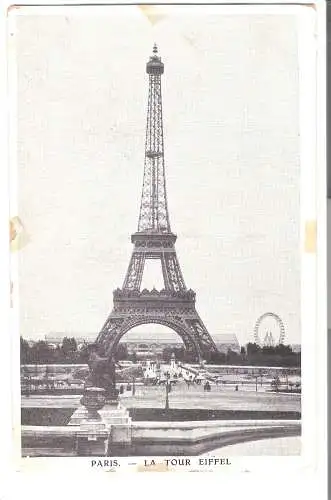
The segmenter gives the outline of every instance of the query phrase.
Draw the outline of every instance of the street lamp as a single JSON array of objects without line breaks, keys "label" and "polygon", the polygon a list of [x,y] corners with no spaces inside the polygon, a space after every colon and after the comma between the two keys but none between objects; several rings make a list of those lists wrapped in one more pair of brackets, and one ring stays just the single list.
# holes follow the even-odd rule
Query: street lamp
[{"label": "street lamp", "polygon": [[132,377],[132,396],[135,396],[135,388],[136,390],[135,383],[135,377]]},{"label": "street lamp", "polygon": [[169,379],[170,376],[169,373],[167,373],[167,377],[165,385],[166,391],[165,409],[168,410],[169,408],[169,393],[171,390],[171,383]]}]

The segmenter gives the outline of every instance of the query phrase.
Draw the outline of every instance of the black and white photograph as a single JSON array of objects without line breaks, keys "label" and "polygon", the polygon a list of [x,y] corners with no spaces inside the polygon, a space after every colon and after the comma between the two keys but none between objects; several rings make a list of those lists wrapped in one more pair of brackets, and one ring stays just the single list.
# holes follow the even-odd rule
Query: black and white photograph
[{"label": "black and white photograph", "polygon": [[314,50],[309,51],[314,36],[315,10],[302,7],[195,5],[114,5],[105,7],[25,8],[10,12],[11,149],[10,194],[11,298],[13,361],[19,381],[20,456],[23,460],[40,458],[87,457],[91,467],[113,470],[125,466],[134,470],[154,469],[212,470],[230,466],[237,457],[302,457],[305,382],[311,384],[300,359],[313,358],[317,333],[314,317],[314,269],[307,266],[316,257],[315,170],[316,153],[309,141],[314,129],[314,93],[306,82],[316,62]]}]

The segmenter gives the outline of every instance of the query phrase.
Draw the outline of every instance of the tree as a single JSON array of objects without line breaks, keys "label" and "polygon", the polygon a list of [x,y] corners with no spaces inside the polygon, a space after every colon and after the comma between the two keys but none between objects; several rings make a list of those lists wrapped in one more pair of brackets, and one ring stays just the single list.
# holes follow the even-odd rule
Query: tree
[{"label": "tree", "polygon": [[61,362],[68,363],[76,363],[81,358],[80,353],[77,348],[77,343],[75,339],[75,338],[64,337],[62,342],[61,349]]},{"label": "tree", "polygon": [[226,362],[229,364],[238,364],[238,363],[240,360],[241,359],[239,354],[237,352],[233,351],[229,348],[227,352],[226,358]]},{"label": "tree", "polygon": [[275,376],[271,383],[271,385],[272,389],[276,391],[277,392],[278,392],[281,384],[280,380],[278,376]]},{"label": "tree", "polygon": [[212,352],[210,358],[210,363],[213,364],[225,364],[226,360],[226,356],[225,353],[218,351],[216,352]]},{"label": "tree", "polygon": [[31,353],[30,351],[31,349],[28,342],[21,336],[20,339],[20,363],[22,364],[26,364],[30,363],[31,359]]},{"label": "tree", "polygon": [[291,356],[293,353],[292,348],[288,345],[279,344],[275,346],[275,354],[277,354],[284,357],[287,356]]},{"label": "tree", "polygon": [[169,347],[165,347],[162,352],[162,358],[164,362],[169,363],[170,363],[171,357],[173,350],[173,349]]},{"label": "tree", "polygon": [[255,355],[259,353],[261,350],[260,346],[258,344],[249,342],[246,346],[247,356],[250,357]]},{"label": "tree", "polygon": [[89,347],[88,343],[84,341],[79,350],[78,351],[77,361],[80,363],[84,364],[88,363],[89,357]]},{"label": "tree", "polygon": [[264,355],[274,355],[276,354],[275,349],[273,346],[263,346],[261,351],[262,351],[263,356]]},{"label": "tree", "polygon": [[124,360],[128,359],[128,352],[127,345],[124,343],[119,343],[117,347],[115,356],[116,360]]},{"label": "tree", "polygon": [[34,363],[44,364],[45,363],[49,363],[53,362],[54,357],[53,356],[53,349],[44,341],[38,341],[32,346],[31,351],[31,361]]},{"label": "tree", "polygon": [[136,351],[133,351],[131,355],[129,356],[130,360],[134,363],[137,363],[137,356]]},{"label": "tree", "polygon": [[176,348],[176,347],[172,350],[175,355],[175,359],[178,361],[183,361],[184,359],[185,353],[185,349],[184,347],[180,347]]},{"label": "tree", "polygon": [[62,343],[62,350],[65,356],[69,355],[72,353],[77,352],[77,343],[75,339],[76,338],[71,337],[73,338],[64,337]]},{"label": "tree", "polygon": [[53,359],[54,363],[59,363],[59,364],[63,362],[63,352],[60,346],[58,344],[55,349],[53,351]]}]

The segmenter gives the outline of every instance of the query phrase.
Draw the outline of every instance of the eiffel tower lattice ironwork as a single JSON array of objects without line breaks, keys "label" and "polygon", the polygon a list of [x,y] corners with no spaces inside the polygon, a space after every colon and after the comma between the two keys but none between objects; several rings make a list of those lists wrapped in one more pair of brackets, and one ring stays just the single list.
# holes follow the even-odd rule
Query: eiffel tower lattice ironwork
[{"label": "eiffel tower lattice ironwork", "polygon": [[[167,202],[165,173],[161,83],[161,76],[164,71],[164,65],[159,57],[156,45],[154,45],[153,54],[147,63],[146,71],[149,76],[149,85],[143,185],[138,225],[138,230],[130,237],[134,247],[122,288],[116,289],[113,293],[113,309],[98,336],[96,342],[101,352],[108,356],[114,355],[119,341],[126,332],[139,325],[152,323],[164,325],[174,330],[182,339],[186,349],[187,358],[199,360],[208,357],[211,352],[217,352],[217,348],[195,308],[196,293],[186,287],[175,249],[176,236],[171,230]],[[156,259],[160,262],[164,283],[163,290],[140,290],[146,259]]]}]

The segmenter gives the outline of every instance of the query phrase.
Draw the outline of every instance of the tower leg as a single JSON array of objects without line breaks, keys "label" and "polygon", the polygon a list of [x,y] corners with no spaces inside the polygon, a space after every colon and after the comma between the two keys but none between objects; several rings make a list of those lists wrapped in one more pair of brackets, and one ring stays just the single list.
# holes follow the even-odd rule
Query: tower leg
[{"label": "tower leg", "polygon": [[111,313],[98,336],[96,342],[100,347],[104,355],[109,356],[112,354],[115,354],[115,349],[119,340],[124,334],[126,330],[124,326],[126,322],[126,318],[119,318],[112,313]]}]

